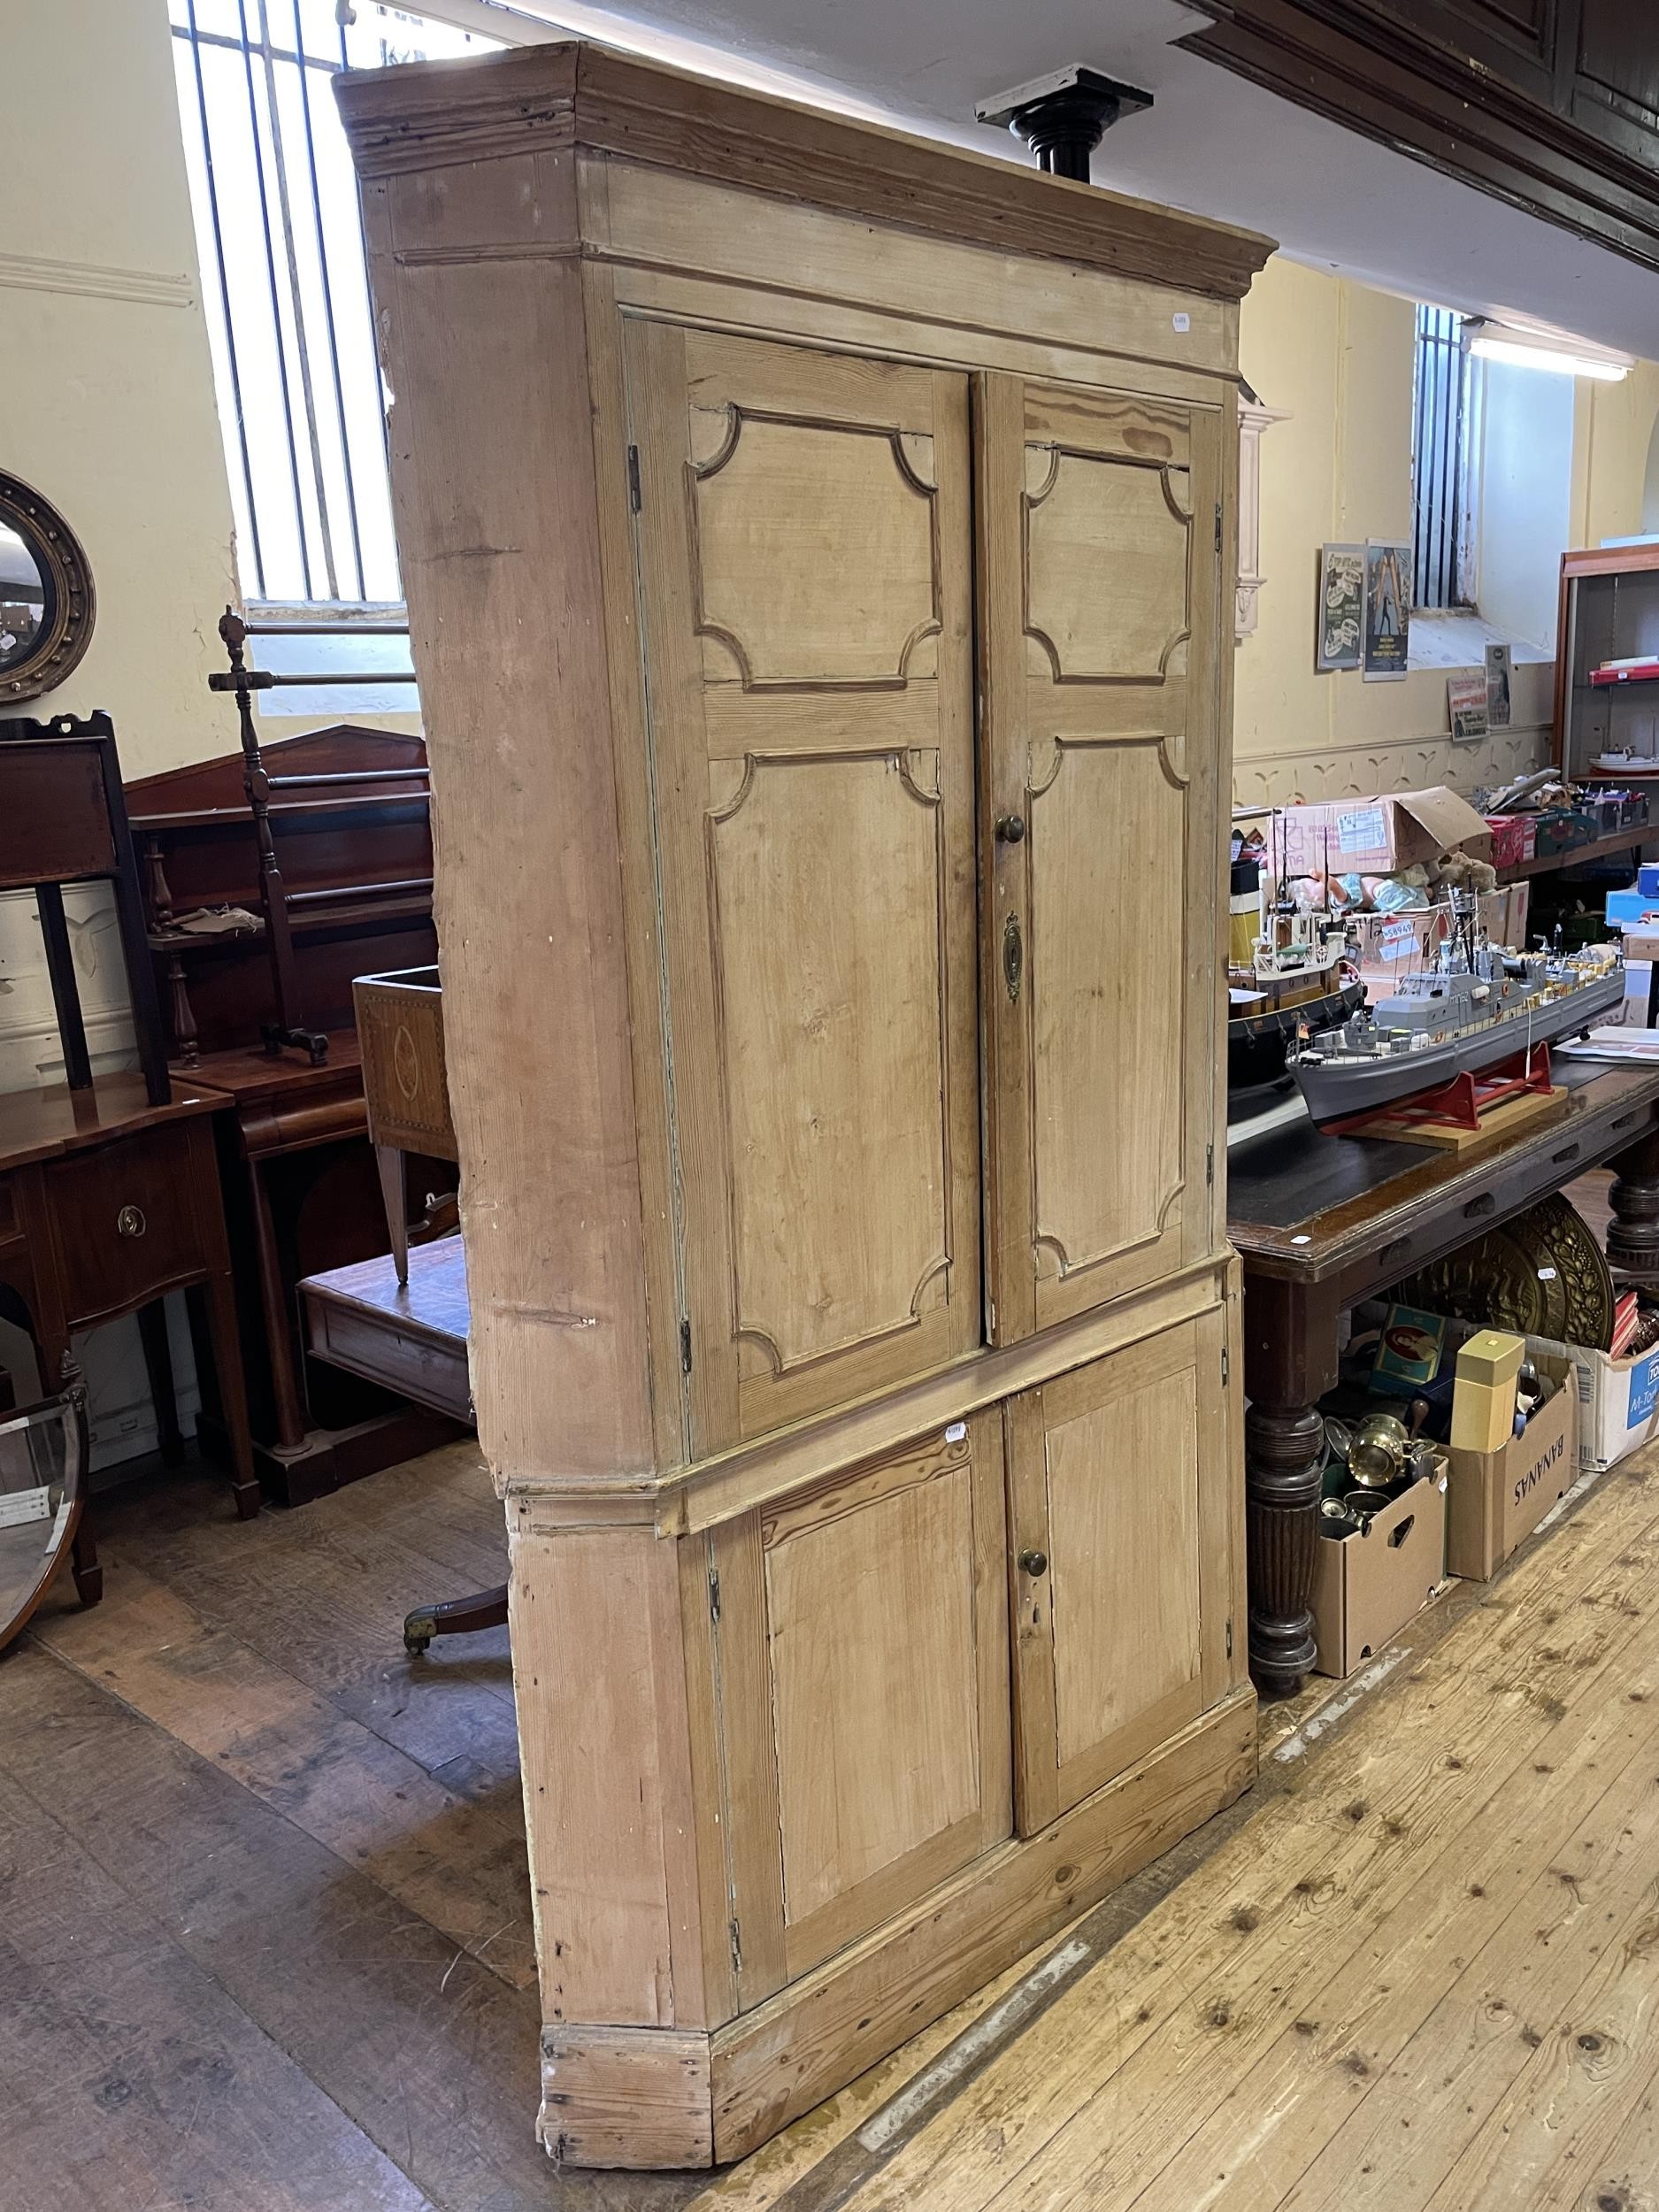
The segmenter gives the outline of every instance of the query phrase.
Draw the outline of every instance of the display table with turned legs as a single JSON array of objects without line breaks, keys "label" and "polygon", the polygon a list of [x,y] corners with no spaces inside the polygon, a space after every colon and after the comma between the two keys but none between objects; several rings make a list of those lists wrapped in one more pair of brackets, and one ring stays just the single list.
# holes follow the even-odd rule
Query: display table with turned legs
[{"label": "display table with turned legs", "polygon": [[1315,1652],[1310,1602],[1323,1452],[1317,1401],[1336,1383],[1340,1316],[1598,1165],[1614,1166],[1607,1254],[1617,1274],[1659,1282],[1659,1069],[1558,1059],[1554,1075],[1570,1094],[1561,1114],[1455,1154],[1394,1141],[1324,1135],[1305,1120],[1229,1148],[1227,1228],[1244,1264],[1244,1376],[1250,1665],[1260,1687],[1294,1693],[1312,1664]]}]

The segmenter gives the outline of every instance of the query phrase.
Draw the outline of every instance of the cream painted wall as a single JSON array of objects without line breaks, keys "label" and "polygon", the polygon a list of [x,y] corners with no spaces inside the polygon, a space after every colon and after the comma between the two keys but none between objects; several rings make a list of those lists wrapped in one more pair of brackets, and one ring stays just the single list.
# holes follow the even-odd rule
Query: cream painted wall
[{"label": "cream painted wall", "polygon": [[[1261,447],[1261,574],[1257,628],[1236,652],[1235,803],[1243,805],[1446,782],[1468,791],[1548,757],[1553,672],[1548,663],[1517,665],[1514,725],[1508,734],[1470,748],[1450,745],[1444,666],[1413,671],[1402,683],[1367,683],[1355,672],[1319,675],[1313,665],[1317,564],[1321,543],[1409,534],[1414,311],[1410,303],[1279,258],[1257,279],[1240,311],[1241,371],[1264,405],[1289,414],[1265,432]],[[1494,525],[1555,537],[1554,553],[1641,531],[1644,480],[1659,410],[1659,365],[1643,362],[1619,385],[1579,380],[1572,388],[1571,490],[1532,496],[1515,470],[1492,488]],[[1518,636],[1540,622],[1548,595],[1533,577],[1511,589],[1494,547],[1499,618]],[[1540,412],[1540,434],[1562,404],[1552,388]]]},{"label": "cream painted wall", "polygon": [[1608,537],[1636,535],[1643,530],[1643,495],[1655,424],[1659,419],[1659,365],[1643,360],[1624,381],[1616,385],[1583,380],[1576,387],[1576,449],[1571,512],[1574,547],[1594,547]]},{"label": "cream painted wall", "polygon": [[213,626],[234,591],[231,518],[176,108],[165,0],[35,0],[9,11],[6,42],[7,254],[0,257],[0,384],[6,395],[0,465],[28,481],[59,507],[86,549],[98,600],[89,651],[65,684],[30,711],[108,710],[115,718],[125,772],[131,777],[227,749],[234,732],[204,681],[220,650]]}]

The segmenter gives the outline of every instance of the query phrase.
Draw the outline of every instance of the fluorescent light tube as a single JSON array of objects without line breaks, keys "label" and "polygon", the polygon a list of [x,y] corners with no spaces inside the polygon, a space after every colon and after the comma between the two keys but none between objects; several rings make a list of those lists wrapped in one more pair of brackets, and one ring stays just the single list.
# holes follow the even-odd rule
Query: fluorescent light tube
[{"label": "fluorescent light tube", "polygon": [[1517,339],[1477,335],[1470,342],[1470,352],[1479,357],[1528,368],[1611,382],[1622,381],[1629,373],[1628,365],[1528,344]]}]

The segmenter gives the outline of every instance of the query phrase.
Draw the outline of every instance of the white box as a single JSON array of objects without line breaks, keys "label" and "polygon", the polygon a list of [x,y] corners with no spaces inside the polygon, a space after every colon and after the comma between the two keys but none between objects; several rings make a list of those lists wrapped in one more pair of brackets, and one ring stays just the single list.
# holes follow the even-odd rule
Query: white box
[{"label": "white box", "polygon": [[1571,1346],[1565,1348],[1577,1372],[1580,1403],[1579,1463],[1583,1469],[1603,1471],[1644,1444],[1659,1439],[1659,1346],[1633,1356],[1615,1358],[1600,1350]]}]

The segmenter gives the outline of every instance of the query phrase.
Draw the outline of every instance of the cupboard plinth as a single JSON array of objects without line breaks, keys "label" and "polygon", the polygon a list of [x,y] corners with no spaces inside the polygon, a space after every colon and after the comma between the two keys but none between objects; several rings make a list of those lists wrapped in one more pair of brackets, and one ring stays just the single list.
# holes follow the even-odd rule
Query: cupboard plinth
[{"label": "cupboard plinth", "polygon": [[479,1430],[509,1512],[512,1638],[542,2005],[543,2140],[572,2164],[692,2165],[740,2154],[874,2061],[1249,1786],[1256,1757],[1245,1646],[1235,1265],[1225,1247],[1217,1110],[1233,550],[1237,300],[1271,249],[1264,239],[570,42],[343,81],[339,94],[360,176],[389,414],[396,514],[431,765],[448,1074],[462,1183]]}]

